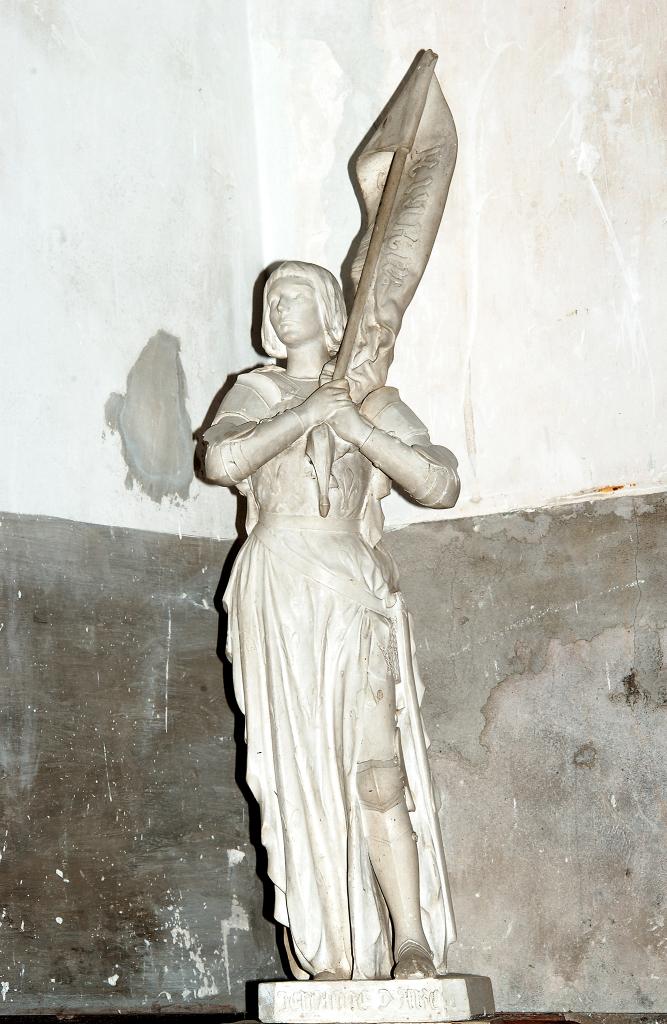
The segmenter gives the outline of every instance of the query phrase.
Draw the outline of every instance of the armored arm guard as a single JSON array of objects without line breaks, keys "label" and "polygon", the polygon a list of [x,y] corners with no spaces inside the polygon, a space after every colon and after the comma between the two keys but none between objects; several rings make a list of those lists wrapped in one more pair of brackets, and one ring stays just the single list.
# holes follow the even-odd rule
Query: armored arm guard
[{"label": "armored arm guard", "polygon": [[430,508],[450,508],[457,502],[460,489],[456,458],[447,448],[432,444],[426,427],[400,398],[396,389],[386,387],[371,393],[361,406],[361,414],[371,422],[374,428],[360,449],[369,460],[390,477],[417,502]]},{"label": "armored arm guard", "polygon": [[306,430],[296,410],[286,410],[272,415],[274,406],[280,395],[268,376],[258,369],[242,376],[224,398],[212,424],[202,436],[206,444],[205,469],[208,479],[226,486],[235,486],[252,475],[259,467],[299,438]]}]

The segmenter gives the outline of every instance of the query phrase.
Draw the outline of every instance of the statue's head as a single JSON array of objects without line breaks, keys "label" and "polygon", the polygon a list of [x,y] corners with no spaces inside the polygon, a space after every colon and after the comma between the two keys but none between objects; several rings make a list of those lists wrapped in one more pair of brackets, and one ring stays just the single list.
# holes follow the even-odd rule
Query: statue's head
[{"label": "statue's head", "polygon": [[343,335],[346,319],[346,312],[342,291],[338,282],[330,272],[315,264],[293,261],[288,261],[280,264],[269,276],[264,289],[264,304],[261,334],[263,348],[268,355],[277,358],[285,358],[291,339],[307,340],[312,331],[319,331],[323,336],[329,356],[333,356],[337,352]]}]

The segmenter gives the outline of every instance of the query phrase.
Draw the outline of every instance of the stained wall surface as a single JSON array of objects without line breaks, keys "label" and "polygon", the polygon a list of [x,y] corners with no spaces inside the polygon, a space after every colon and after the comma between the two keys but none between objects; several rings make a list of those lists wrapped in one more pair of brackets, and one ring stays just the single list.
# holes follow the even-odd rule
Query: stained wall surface
[{"label": "stained wall surface", "polygon": [[[227,543],[4,515],[0,529],[5,564],[0,611],[3,676],[13,682],[0,709],[0,985],[2,1011],[178,1008],[245,1011],[247,981],[282,975],[270,914],[256,810],[243,786],[242,722],[234,716],[220,660],[222,631],[216,610]],[[443,795],[442,819],[459,931],[449,967],[492,975],[498,1007],[508,1010],[647,1013],[667,1010],[664,839],[667,822],[667,584],[663,554],[667,538],[666,499],[611,499],[607,502],[406,527],[388,536],[416,622],[418,655],[427,690],[424,707],[435,779]]]},{"label": "stained wall surface", "polygon": [[[11,104],[4,118],[0,198],[4,376],[0,411],[2,600],[0,625],[0,1010],[246,1008],[246,980],[281,974],[264,888],[256,811],[243,789],[241,726],[227,699],[215,606],[222,564],[236,535],[236,499],[194,477],[192,436],[233,374],[263,359],[256,345],[258,286],[267,263],[294,256],[339,269],[360,221],[347,161],[421,46],[439,51],[438,73],[460,132],[459,162],[433,258],[401,333],[391,381],[460,461],[463,498],[446,522],[417,523],[430,514],[390,498],[389,536],[416,619],[434,769],[445,798],[443,817],[460,931],[452,965],[491,974],[502,1009],[643,1012],[667,1009],[664,996],[665,642],[664,578],[666,445],[661,226],[663,151],[659,12],[651,0],[542,4],[415,0],[277,4],[260,0],[35,0],[4,4],[0,82]],[[630,485],[657,495],[497,514]]]},{"label": "stained wall surface", "polygon": [[[356,0],[348,3],[160,1],[36,0],[4,5],[0,76],[15,111],[3,127],[5,166],[0,183],[8,398],[0,409],[1,509],[200,536],[234,536],[234,500],[195,481],[172,442],[198,427],[227,376],[260,360],[250,341],[253,287],[266,265],[285,256],[313,260],[338,271],[359,225],[359,209],[348,176],[348,161],[421,46],[440,52],[438,73],[459,129],[459,157],[443,225],[429,268],[400,335],[392,378],[432,431],[460,457],[464,491],[455,516],[543,504],[613,485],[659,490],[667,478],[667,426],[661,412],[667,396],[667,352],[663,343],[664,90],[660,76],[662,31],[655,0],[562,3]],[[429,516],[395,498],[388,505],[390,524]],[[135,373],[153,338],[171,339],[152,353],[155,374]],[[127,398],[125,419],[109,418],[109,398]],[[25,446],[40,459],[26,469]]]}]

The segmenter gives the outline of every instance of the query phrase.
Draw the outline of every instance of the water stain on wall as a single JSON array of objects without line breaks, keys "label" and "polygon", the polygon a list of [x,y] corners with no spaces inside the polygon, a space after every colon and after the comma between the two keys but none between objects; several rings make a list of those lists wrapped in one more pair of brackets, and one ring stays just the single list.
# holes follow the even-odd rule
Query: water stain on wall
[{"label": "water stain on wall", "polygon": [[587,742],[580,746],[575,752],[573,756],[573,764],[577,767],[591,769],[596,765],[598,758],[596,747],[593,743]]},{"label": "water stain on wall", "polygon": [[193,450],[192,427],[186,404],[186,381],[180,357],[180,340],[161,329],[147,343],[127,375],[126,395],[112,393],[106,403],[105,414],[108,426],[121,436],[123,456],[128,468],[126,484],[129,490],[136,482],[153,501],[159,502],[166,497],[187,497],[193,474]]}]

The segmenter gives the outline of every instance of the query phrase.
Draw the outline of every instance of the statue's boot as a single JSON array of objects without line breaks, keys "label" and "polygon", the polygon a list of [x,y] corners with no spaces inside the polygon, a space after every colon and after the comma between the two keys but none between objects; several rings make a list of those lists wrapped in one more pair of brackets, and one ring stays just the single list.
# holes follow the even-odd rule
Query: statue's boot
[{"label": "statue's boot", "polygon": [[436,976],[432,955],[429,949],[412,940],[407,940],[396,950],[395,955],[396,962],[392,974],[395,979],[422,979]]},{"label": "statue's boot", "polygon": [[389,911],[394,930],[394,977],[409,978],[432,977],[436,975],[431,952],[423,929],[419,893],[419,869],[416,839],[406,805],[403,775],[397,758],[383,762],[363,762],[358,769],[358,789],[362,807],[364,827],[371,863]]}]

